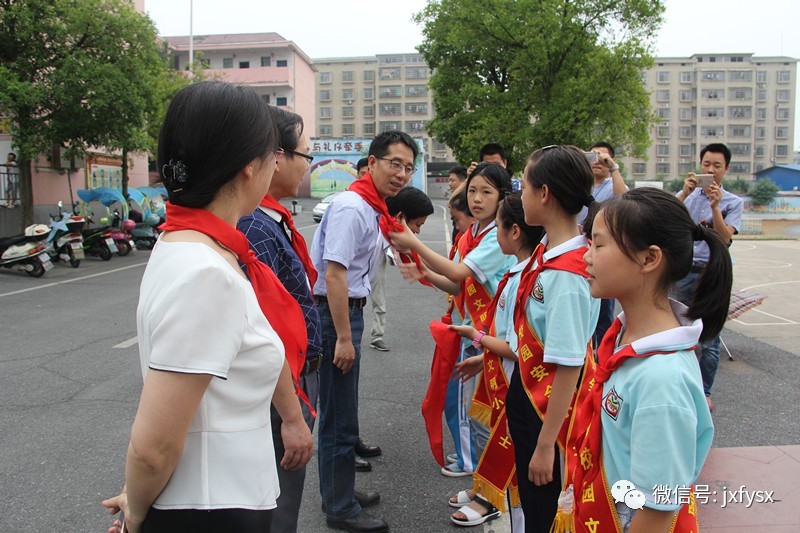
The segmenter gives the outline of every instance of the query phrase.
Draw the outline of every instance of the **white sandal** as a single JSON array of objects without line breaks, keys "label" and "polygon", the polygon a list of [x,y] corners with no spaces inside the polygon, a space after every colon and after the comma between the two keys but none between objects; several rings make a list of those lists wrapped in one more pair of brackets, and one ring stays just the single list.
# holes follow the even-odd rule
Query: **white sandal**
[{"label": "white sandal", "polygon": [[476,495],[475,501],[488,510],[487,515],[482,515],[467,505],[460,508],[459,511],[466,516],[466,520],[456,518],[452,515],[450,516],[451,522],[459,526],[465,527],[476,526],[500,517],[501,513],[497,508],[490,503],[479,496]]},{"label": "white sandal", "polygon": [[464,506],[469,504],[473,501],[468,495],[468,490],[459,491],[456,495],[456,500],[454,503],[451,498],[448,501],[448,505],[453,508],[459,509]]}]

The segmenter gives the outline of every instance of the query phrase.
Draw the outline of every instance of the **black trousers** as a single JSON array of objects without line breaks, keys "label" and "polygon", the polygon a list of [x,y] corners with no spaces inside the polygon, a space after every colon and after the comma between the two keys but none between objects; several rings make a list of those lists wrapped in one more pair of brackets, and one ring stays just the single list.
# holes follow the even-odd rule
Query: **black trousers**
[{"label": "black trousers", "polygon": [[553,481],[547,485],[537,486],[528,479],[528,469],[542,426],[542,422],[529,400],[520,378],[519,366],[516,365],[509,386],[506,403],[507,417],[510,435],[514,443],[519,493],[524,516],[526,533],[549,533],[552,524],[556,514],[558,499],[562,488],[560,457],[560,451],[557,445],[553,470]]},{"label": "black trousers", "polygon": [[273,510],[225,509],[205,510],[191,509],[164,510],[151,508],[142,526],[142,533],[270,533]]}]

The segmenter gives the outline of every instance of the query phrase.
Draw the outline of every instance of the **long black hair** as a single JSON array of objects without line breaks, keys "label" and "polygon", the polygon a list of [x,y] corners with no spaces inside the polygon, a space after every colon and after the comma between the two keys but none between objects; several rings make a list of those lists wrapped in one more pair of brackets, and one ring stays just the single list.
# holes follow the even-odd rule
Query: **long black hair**
[{"label": "long black hair", "polygon": [[265,160],[278,147],[279,135],[271,109],[253,89],[218,81],[205,81],[192,84],[180,90],[172,99],[159,134],[157,163],[160,177],[167,189],[170,202],[180,206],[201,208],[209,204],[223,187],[234,179],[240,171],[255,159]]},{"label": "long black hair", "polygon": [[[471,182],[475,177],[480,176],[484,177],[490,184],[499,191],[500,197],[500,201],[512,192],[512,185],[510,175],[506,169],[497,163],[483,162],[476,166],[472,173],[468,176],[464,187],[464,191],[468,191]],[[473,216],[467,204],[467,215]]]},{"label": "long black hair", "polygon": [[545,232],[543,226],[532,226],[525,223],[524,211],[523,209],[520,192],[512,192],[503,199],[499,208],[499,216],[504,227],[510,228],[515,224],[520,228],[523,238],[523,247],[532,251],[541,240]]},{"label": "long black hair", "polygon": [[525,177],[527,184],[538,189],[545,185],[564,210],[571,215],[577,215],[584,206],[590,207],[593,201],[591,194],[594,181],[592,170],[582,150],[574,146],[568,145],[555,145],[536,150],[530,155]]},{"label": "long black hair", "polygon": [[727,247],[717,233],[694,222],[684,204],[674,196],[664,191],[649,187],[630,190],[623,195],[603,202],[600,212],[612,238],[623,252],[632,259],[637,251],[645,250],[654,245],[661,249],[667,264],[660,288],[663,292],[668,292],[671,284],[689,275],[692,264],[694,242],[702,240],[708,245],[710,256],[694,292],[688,310],[687,319],[703,319],[703,331],[699,340],[704,342],[717,336],[722,329],[727,318],[732,282],[732,263]]}]

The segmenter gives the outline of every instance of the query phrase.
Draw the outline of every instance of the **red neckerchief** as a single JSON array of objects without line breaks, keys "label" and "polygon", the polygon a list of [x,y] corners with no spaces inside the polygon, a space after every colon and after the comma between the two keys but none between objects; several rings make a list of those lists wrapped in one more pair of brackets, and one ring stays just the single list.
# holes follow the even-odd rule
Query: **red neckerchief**
[{"label": "red neckerchief", "polygon": [[[391,243],[390,233],[404,231],[403,225],[394,217],[389,214],[385,199],[380,196],[375,186],[371,175],[368,171],[362,178],[355,181],[349,186],[348,190],[356,193],[376,211],[380,214],[379,227],[382,234],[388,243]],[[409,255],[404,253],[400,254],[400,258],[403,263],[416,263],[418,270],[422,273],[420,261],[417,253],[412,250]],[[431,283],[424,279],[419,279],[420,283],[432,287]]]},{"label": "red neckerchief", "polygon": [[311,259],[305,240],[294,224],[292,215],[289,210],[282,205],[273,197],[268,194],[260,201],[260,206],[272,209],[280,214],[282,222],[289,228],[291,235],[291,244],[293,249],[304,267],[312,289],[314,287],[318,274]]},{"label": "red neckerchief", "polygon": [[299,383],[299,378],[305,364],[305,352],[308,343],[305,319],[300,305],[285,288],[271,269],[259,260],[243,233],[207,210],[180,206],[166,202],[166,222],[159,227],[165,231],[195,230],[206,235],[237,256],[237,259],[247,267],[247,273],[263,313],[284,344],[286,358],[289,364],[298,396],[311,408],[311,412],[316,416],[313,408]]}]

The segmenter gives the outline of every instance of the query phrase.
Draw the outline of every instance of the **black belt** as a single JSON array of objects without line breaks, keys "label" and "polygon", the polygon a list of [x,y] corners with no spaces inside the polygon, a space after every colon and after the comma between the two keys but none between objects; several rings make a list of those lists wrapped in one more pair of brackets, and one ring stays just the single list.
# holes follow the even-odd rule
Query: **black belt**
[{"label": "black belt", "polygon": [[[361,298],[348,298],[348,307],[356,309],[362,309],[366,306],[367,297]],[[326,296],[319,295],[315,295],[315,301],[318,303],[323,303],[329,306],[328,300]]]},{"label": "black belt", "polygon": [[690,267],[690,272],[695,273],[701,273],[705,268],[707,264],[708,263],[702,262],[693,262],[691,268]]},{"label": "black belt", "polygon": [[301,370],[301,375],[306,375],[313,372],[317,371],[320,365],[321,360],[321,356],[318,356],[312,359],[306,359],[304,367],[302,371]]}]

